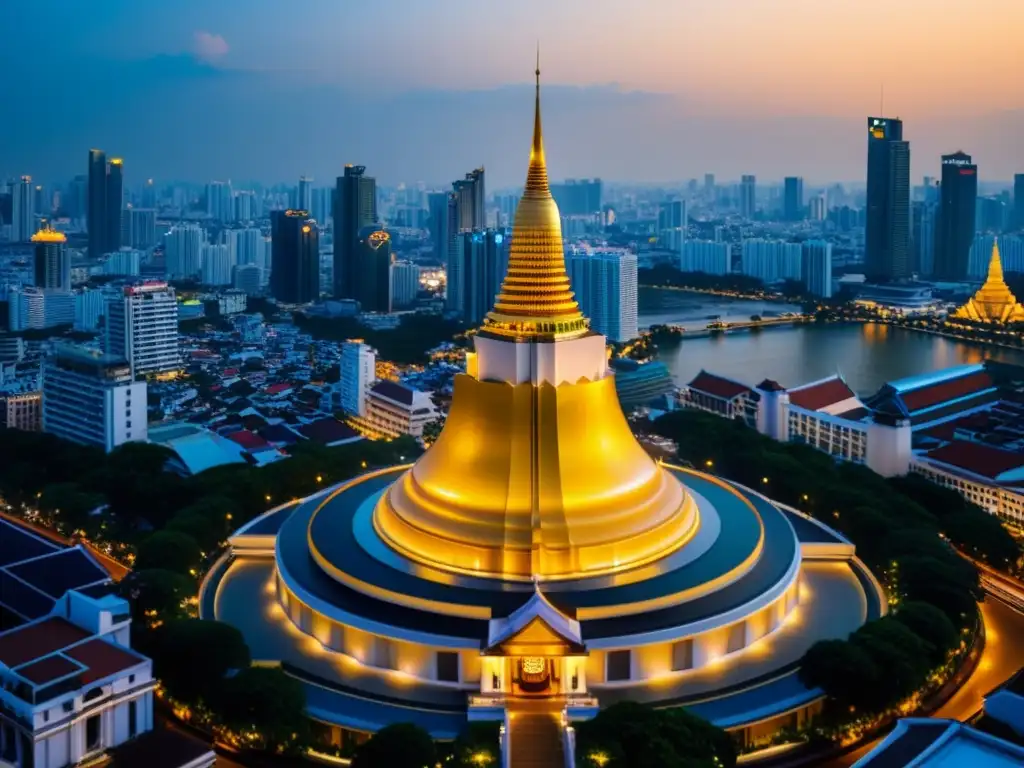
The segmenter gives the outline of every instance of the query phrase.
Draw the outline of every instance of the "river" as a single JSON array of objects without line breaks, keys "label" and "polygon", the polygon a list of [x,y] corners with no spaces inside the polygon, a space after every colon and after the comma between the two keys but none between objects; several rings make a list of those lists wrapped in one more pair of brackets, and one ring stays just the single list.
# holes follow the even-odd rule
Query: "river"
[{"label": "river", "polygon": [[[858,394],[871,394],[884,382],[961,364],[980,362],[987,358],[1024,365],[1024,351],[977,345],[882,324],[867,323],[788,327],[689,339],[661,349],[660,358],[668,365],[677,384],[686,384],[702,369],[752,385],[768,377],[787,387],[793,387],[840,372]],[[705,327],[713,314],[726,322],[746,320],[753,314],[765,316],[799,311],[799,306],[734,299],[682,291],[643,288],[639,296],[639,323],[642,328],[661,323],[679,324],[691,328]]]}]

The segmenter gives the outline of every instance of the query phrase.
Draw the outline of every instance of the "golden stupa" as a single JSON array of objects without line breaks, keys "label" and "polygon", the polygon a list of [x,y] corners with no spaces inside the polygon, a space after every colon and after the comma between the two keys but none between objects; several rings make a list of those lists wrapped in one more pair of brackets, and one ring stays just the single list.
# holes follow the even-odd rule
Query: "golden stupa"
[{"label": "golden stupa", "polygon": [[654,561],[683,545],[698,529],[697,505],[680,482],[651,459],[636,441],[621,410],[607,362],[605,338],[591,331],[573,296],[566,271],[559,213],[549,188],[542,136],[538,63],[533,138],[525,190],[514,217],[508,273],[468,357],[467,373],[456,376],[452,406],[443,432],[423,457],[397,480],[377,502],[373,517],[376,531],[389,545],[412,560],[442,571],[520,581],[562,579],[618,572]]},{"label": "golden stupa", "polygon": [[986,281],[974,296],[953,314],[953,318],[989,323],[1000,324],[1024,322],[1024,309],[1005,283],[998,244],[994,242]]}]

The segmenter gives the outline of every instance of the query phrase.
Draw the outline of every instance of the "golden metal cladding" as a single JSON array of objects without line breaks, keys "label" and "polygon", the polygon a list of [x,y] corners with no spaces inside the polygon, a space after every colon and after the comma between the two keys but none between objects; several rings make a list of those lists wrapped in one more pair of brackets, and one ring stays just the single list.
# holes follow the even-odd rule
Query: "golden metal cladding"
[{"label": "golden metal cladding", "polygon": [[697,505],[676,478],[653,461],[634,438],[617,401],[613,377],[556,386],[479,381],[465,374],[456,377],[452,408],[441,436],[425,455],[390,487],[373,512],[377,534],[406,557],[442,570],[515,580],[571,578],[612,573],[644,565],[670,553],[690,539],[698,527]]},{"label": "golden metal cladding", "polygon": [[493,309],[484,320],[483,330],[494,335],[521,340],[575,338],[588,333],[589,323],[581,312],[571,289],[565,266],[559,211],[550,191],[543,145],[540,106],[539,66],[538,62],[533,136],[526,184],[514,217],[508,269]]}]

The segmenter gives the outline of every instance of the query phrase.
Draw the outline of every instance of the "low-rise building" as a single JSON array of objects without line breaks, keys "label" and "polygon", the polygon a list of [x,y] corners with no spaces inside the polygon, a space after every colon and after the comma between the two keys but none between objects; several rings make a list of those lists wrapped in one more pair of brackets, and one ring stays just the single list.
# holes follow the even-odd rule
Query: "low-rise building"
[{"label": "low-rise building", "polygon": [[382,380],[376,382],[370,389],[367,399],[366,421],[372,429],[388,436],[410,435],[417,438],[422,436],[425,425],[437,419],[439,414],[429,394],[395,382]]},{"label": "low-rise building", "polygon": [[686,407],[704,411],[729,419],[740,420],[752,427],[756,426],[756,418],[760,396],[747,385],[702,370],[689,384],[682,388],[680,395],[681,404]]},{"label": "low-rise building", "polygon": [[42,430],[42,392],[38,390],[26,392],[0,392],[0,427],[37,432]]},{"label": "low-rise building", "polygon": [[907,718],[899,721],[896,727],[882,742],[854,764],[854,768],[944,768],[952,766],[998,768],[1024,765],[1024,747],[956,721],[924,718]]}]

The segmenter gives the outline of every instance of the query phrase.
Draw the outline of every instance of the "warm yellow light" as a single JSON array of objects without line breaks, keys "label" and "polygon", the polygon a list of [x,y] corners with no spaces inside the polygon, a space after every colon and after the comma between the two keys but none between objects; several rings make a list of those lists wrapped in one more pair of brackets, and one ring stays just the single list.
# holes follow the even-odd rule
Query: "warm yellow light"
[{"label": "warm yellow light", "polygon": [[304,233],[308,233],[312,230],[311,229],[309,225],[304,225],[302,228],[302,232]]},{"label": "warm yellow light", "polygon": [[610,756],[606,753],[598,751],[597,752],[593,752],[588,756],[591,762],[599,768],[604,768],[610,761]]},{"label": "warm yellow light", "polygon": [[265,497],[266,501],[269,502],[271,501],[271,495],[269,494],[268,493]]},{"label": "warm yellow light", "polygon": [[317,483],[321,483],[323,478],[322,477],[321,475],[317,475],[316,477],[316,481]]},{"label": "warm yellow light", "polygon": [[706,467],[710,468],[713,467],[713,461],[710,459],[708,459],[705,463]]},{"label": "warm yellow light", "polygon": [[63,233],[49,229],[41,230],[31,236],[31,241],[35,242],[65,243],[67,239]]},{"label": "warm yellow light", "polygon": [[113,158],[109,161],[111,165],[119,166],[123,165],[123,159],[121,158]]},{"label": "warm yellow light", "polygon": [[769,478],[765,476],[765,477],[762,478],[762,482],[763,484],[767,484],[769,482]]}]

